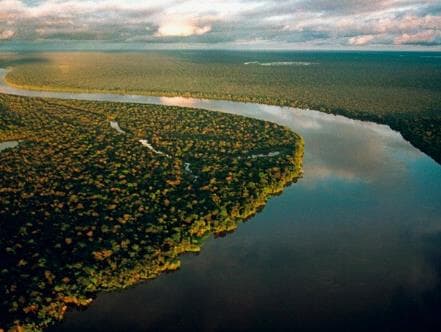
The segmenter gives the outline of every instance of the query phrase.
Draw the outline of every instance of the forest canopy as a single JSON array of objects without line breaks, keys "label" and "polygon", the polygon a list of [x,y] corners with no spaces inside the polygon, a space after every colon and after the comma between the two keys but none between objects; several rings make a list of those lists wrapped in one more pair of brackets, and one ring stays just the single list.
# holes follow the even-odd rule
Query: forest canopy
[{"label": "forest canopy", "polygon": [[263,207],[269,197],[282,191],[284,187],[301,176],[303,153],[303,139],[287,128],[271,123],[239,116],[201,110],[172,107],[102,102],[70,101],[12,96],[0,94],[0,144],[5,144],[0,152],[0,328],[24,327],[28,330],[41,330],[62,318],[68,306],[87,306],[99,291],[125,288],[143,280],[153,278],[162,272],[179,268],[178,254],[189,252],[198,252],[204,239],[211,234],[221,235],[235,230],[239,222],[247,219]]},{"label": "forest canopy", "polygon": [[441,125],[441,56],[437,53],[399,52],[342,52],[236,51],[182,50],[178,51],[111,52],[78,52],[5,54],[2,67],[10,66],[14,69],[7,75],[7,83],[22,88],[65,91],[103,91],[136,94],[196,97],[231,100],[307,108],[385,124],[400,132],[407,140],[439,162],[441,162],[441,131],[437,130]]}]

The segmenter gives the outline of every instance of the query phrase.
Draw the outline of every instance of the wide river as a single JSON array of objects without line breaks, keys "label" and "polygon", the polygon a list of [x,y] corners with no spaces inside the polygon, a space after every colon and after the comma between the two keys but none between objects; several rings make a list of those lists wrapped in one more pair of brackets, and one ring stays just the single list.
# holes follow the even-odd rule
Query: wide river
[{"label": "wide river", "polygon": [[30,96],[156,104],[192,107],[237,114],[270,121],[287,126],[305,138],[304,178],[289,187],[281,195],[270,200],[264,210],[244,224],[233,234],[206,242],[200,254],[182,256],[182,269],[123,291],[100,294],[87,311],[71,311],[54,331],[249,331],[306,330],[372,331],[411,330],[428,331],[441,325],[441,167],[402,138],[400,134],[386,126],[308,110],[225,101],[105,94],[89,94],[24,91],[6,86],[3,81],[5,70],[0,70],[0,92]]}]

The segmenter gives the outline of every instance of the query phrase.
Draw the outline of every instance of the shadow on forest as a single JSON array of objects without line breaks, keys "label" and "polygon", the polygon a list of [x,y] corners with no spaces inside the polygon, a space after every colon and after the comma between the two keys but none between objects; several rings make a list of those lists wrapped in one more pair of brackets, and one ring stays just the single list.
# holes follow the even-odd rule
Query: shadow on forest
[{"label": "shadow on forest", "polygon": [[8,54],[3,55],[5,56],[0,56],[0,67],[3,68],[11,67],[19,65],[34,64],[42,64],[50,62],[48,58],[40,55],[34,55],[30,54],[30,55],[8,56]]}]

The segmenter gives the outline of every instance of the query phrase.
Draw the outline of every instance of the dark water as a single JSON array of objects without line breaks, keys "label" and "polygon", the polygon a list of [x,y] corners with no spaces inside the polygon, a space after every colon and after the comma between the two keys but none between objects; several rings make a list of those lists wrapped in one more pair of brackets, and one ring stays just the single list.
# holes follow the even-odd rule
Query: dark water
[{"label": "dark water", "polygon": [[[123,291],[99,295],[94,303],[85,311],[72,311],[54,331],[272,331],[291,330],[348,331],[441,331],[441,232],[441,167],[402,139],[401,135],[384,126],[311,111],[241,103],[175,98],[49,93],[53,97],[127,101],[199,107],[251,116],[284,124],[303,136],[305,140],[304,178],[270,201],[263,211],[226,237],[208,240],[198,256],[184,256],[181,270]],[[3,86],[0,91],[15,92]],[[20,92],[27,95],[39,93]]]}]

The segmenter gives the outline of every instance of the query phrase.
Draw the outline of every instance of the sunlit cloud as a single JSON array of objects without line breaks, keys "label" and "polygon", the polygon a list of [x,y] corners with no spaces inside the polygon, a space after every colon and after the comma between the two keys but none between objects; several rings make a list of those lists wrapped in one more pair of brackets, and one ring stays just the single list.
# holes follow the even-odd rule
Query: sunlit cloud
[{"label": "sunlit cloud", "polygon": [[2,30],[4,31],[0,31],[0,40],[6,40],[10,39],[14,36],[15,32],[11,30]]},{"label": "sunlit cloud", "polygon": [[369,43],[376,38],[375,37],[374,35],[363,35],[361,36],[351,37],[349,40],[349,44],[358,46],[363,45],[365,45]]},{"label": "sunlit cloud", "polygon": [[185,21],[175,20],[171,22],[166,22],[160,25],[155,35],[159,37],[174,36],[178,36],[183,37],[195,35],[203,35],[211,30],[211,26],[207,25],[203,26],[199,26],[191,21]]}]

